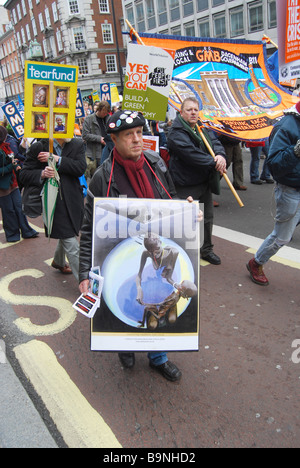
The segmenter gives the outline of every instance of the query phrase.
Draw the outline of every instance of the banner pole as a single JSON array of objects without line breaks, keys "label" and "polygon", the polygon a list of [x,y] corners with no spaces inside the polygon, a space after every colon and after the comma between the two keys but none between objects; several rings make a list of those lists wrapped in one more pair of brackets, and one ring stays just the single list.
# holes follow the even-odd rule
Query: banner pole
[{"label": "banner pole", "polygon": [[[244,205],[228,177],[226,173],[224,173],[223,176],[230,189],[237,201],[240,207],[244,207]],[[197,128],[211,156],[215,159],[215,155],[213,150],[211,147],[199,125],[197,123]],[[125,21],[130,29],[130,33],[131,31],[136,37],[140,44],[141,45],[145,46],[144,42],[142,40],[139,35],[127,19]],[[171,82],[171,86],[172,90],[182,104],[183,101],[181,97],[178,93],[174,85]]]}]

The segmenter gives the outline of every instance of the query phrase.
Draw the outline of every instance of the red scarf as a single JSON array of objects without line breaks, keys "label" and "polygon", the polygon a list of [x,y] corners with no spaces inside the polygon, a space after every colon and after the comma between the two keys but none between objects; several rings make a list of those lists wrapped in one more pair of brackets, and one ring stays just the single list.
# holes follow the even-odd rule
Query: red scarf
[{"label": "red scarf", "polygon": [[125,171],[131,185],[138,198],[155,198],[153,190],[150,182],[144,170],[145,158],[143,152],[138,161],[134,161],[129,159],[123,159],[114,147],[113,155],[117,163],[124,168]]}]

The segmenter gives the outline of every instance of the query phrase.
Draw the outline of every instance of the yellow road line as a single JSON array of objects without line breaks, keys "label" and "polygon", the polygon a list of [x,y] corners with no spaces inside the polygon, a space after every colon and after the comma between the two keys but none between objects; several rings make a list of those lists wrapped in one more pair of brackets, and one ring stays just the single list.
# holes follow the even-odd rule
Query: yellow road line
[{"label": "yellow road line", "polygon": [[48,345],[37,340],[33,340],[29,342],[18,346],[14,348],[15,354],[25,374],[35,389],[42,399],[65,442],[69,448],[121,448],[121,446],[113,433],[102,418],[97,412],[88,402],[70,378],[64,368],[59,364],[55,355]]}]

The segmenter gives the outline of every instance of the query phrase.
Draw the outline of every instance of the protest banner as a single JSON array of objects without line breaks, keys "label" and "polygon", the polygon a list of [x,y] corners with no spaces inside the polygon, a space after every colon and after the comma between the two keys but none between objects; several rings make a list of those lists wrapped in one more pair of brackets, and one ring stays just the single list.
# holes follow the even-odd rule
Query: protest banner
[{"label": "protest banner", "polygon": [[291,107],[297,102],[296,98],[282,88],[269,73],[266,63],[266,45],[263,41],[225,40],[192,38],[141,33],[139,35],[145,45],[175,50],[175,57],[172,84],[175,90],[171,89],[169,102],[176,110],[180,110],[181,102],[178,96],[183,99],[190,96],[196,97],[199,103],[200,111],[199,116],[204,126],[222,134],[244,141],[267,139],[274,125],[282,116],[284,110]]},{"label": "protest banner", "polygon": [[91,350],[114,351],[198,350],[199,342],[199,269],[200,229],[197,221],[198,203],[190,203],[180,200],[159,200],[116,198],[107,199],[94,199],[94,222],[92,262],[94,267],[99,267],[99,273],[103,279],[103,286],[100,307],[93,318],[91,326]]},{"label": "protest banner", "polygon": [[174,53],[167,51],[162,47],[145,47],[128,43],[128,54],[124,89],[122,107],[125,110],[139,111],[143,113],[144,117],[149,120],[165,120],[174,61]]},{"label": "protest banner", "polygon": [[109,103],[110,107],[112,102],[111,95],[110,83],[100,83],[100,96],[99,96],[101,101],[106,101]]},{"label": "protest banner", "polygon": [[85,117],[84,106],[81,93],[81,91],[78,87],[77,91],[76,104],[76,118],[83,118]]},{"label": "protest banner", "polygon": [[2,109],[5,115],[7,120],[11,127],[17,139],[23,138],[24,134],[24,119],[17,107],[15,103],[11,101],[2,106]]},{"label": "protest banner", "polygon": [[66,65],[47,63],[25,61],[25,112],[24,127],[25,137],[42,138],[50,138],[51,130],[53,127],[53,138],[72,138],[74,133],[75,114],[77,90],[78,67]]},{"label": "protest banner", "polygon": [[279,79],[280,83],[293,87],[296,84],[297,78],[300,78],[300,0],[277,0],[277,19],[278,41],[279,63]]}]

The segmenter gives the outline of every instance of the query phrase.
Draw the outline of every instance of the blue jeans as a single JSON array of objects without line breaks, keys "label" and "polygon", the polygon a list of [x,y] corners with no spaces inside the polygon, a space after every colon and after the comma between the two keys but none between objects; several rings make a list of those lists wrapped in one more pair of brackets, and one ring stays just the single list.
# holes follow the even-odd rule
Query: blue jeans
[{"label": "blue jeans", "polygon": [[148,355],[149,360],[155,365],[158,366],[168,361],[167,354],[164,352],[149,352]]},{"label": "blue jeans", "polygon": [[[264,147],[251,147],[250,149],[251,153],[250,174],[250,178],[251,182],[261,179],[265,180],[266,179],[270,179],[271,175],[267,164],[267,160],[269,149],[269,145],[266,141],[266,146]],[[260,176],[259,175],[259,171],[260,157],[262,152],[265,154],[266,158],[264,161],[262,172]]]},{"label": "blue jeans", "polygon": [[300,220],[300,191],[284,185],[278,184],[275,189],[276,209],[276,214],[274,230],[265,240],[255,255],[255,259],[259,265],[265,264],[271,257],[277,253],[279,249],[291,241],[294,231]]}]

